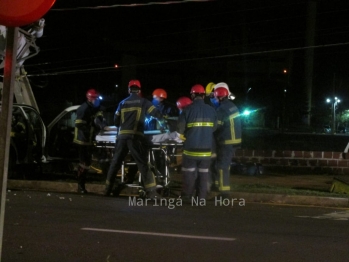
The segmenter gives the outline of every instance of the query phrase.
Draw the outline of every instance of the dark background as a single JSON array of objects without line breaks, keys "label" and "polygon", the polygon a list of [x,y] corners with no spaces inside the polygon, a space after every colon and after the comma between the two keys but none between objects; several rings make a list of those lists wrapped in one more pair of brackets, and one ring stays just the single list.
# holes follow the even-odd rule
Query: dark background
[{"label": "dark background", "polygon": [[[275,127],[275,117],[284,109],[290,125],[302,125],[306,107],[305,65],[306,51],[310,48],[306,41],[307,32],[306,25],[309,20],[308,1],[268,1],[252,0],[191,2],[177,4],[167,1],[151,1],[157,3],[168,3],[159,5],[154,4],[142,5],[151,2],[140,0],[128,1],[102,0],[69,1],[57,0],[53,7],[44,17],[46,24],[43,36],[35,41],[41,50],[39,54],[25,62],[25,66],[44,119],[48,122],[69,103],[80,104],[85,100],[85,91],[90,88],[97,88],[106,98],[104,103],[113,111],[118,102],[127,95],[127,82],[134,77],[141,81],[143,94],[148,98],[154,89],[163,88],[167,90],[170,102],[175,102],[179,96],[188,95],[192,85],[199,83],[205,87],[209,82],[226,82],[237,97],[235,101],[241,110],[247,105],[266,111],[266,126]],[[312,93],[312,125],[323,125],[326,121],[322,116],[331,115],[331,109],[325,102],[326,97],[336,95],[342,99],[339,110],[348,109],[348,84],[349,8],[346,0],[320,1],[313,1],[316,6],[316,19],[314,49],[314,65]],[[282,92],[287,88],[287,96]],[[129,6],[112,7],[125,4]],[[282,73],[287,68],[287,74]]]}]

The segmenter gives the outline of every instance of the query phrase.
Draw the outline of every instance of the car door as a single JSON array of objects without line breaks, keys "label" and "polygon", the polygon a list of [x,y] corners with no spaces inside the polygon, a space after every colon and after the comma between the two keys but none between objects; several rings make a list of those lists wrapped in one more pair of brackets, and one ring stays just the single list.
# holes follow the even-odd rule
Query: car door
[{"label": "car door", "polygon": [[25,114],[25,118],[27,119],[28,137],[28,147],[27,158],[31,163],[31,161],[40,162],[43,158],[46,139],[46,127],[38,111],[31,107],[27,106],[21,106]]},{"label": "car door", "polygon": [[48,137],[47,142],[46,149],[48,160],[57,159],[69,159],[73,160],[78,158],[78,154],[77,147],[73,144],[75,123],[76,117],[76,111],[79,106],[71,106],[66,109],[59,114],[48,126]]}]

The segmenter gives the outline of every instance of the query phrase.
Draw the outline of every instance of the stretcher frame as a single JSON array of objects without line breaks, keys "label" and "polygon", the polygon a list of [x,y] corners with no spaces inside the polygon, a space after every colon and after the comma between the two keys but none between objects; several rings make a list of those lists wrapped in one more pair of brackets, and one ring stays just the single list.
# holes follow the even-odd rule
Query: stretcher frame
[{"label": "stretcher frame", "polygon": [[[176,157],[181,155],[176,153],[176,149],[183,146],[183,144],[176,141],[165,141],[163,142],[151,143],[148,153],[148,164],[151,171],[155,171],[154,173],[156,184],[157,189],[161,188],[163,196],[170,196],[170,185],[171,181],[170,166],[172,164],[171,160]],[[137,183],[125,183],[126,174],[125,170],[127,166],[136,165],[136,162],[133,160],[128,160],[127,161],[128,157],[122,161],[121,170],[121,188],[117,189],[119,194],[123,187],[138,188],[138,193],[140,197],[145,197],[145,190],[142,184],[141,174],[139,173],[138,179]],[[96,137],[96,148],[115,149],[115,142],[117,138],[116,132],[112,132],[108,131],[101,135]],[[157,165],[157,161],[155,151],[159,151],[163,156],[165,161],[164,172],[165,173],[161,173]],[[157,130],[152,131],[145,131],[145,135],[149,138],[149,141],[151,141],[151,136],[154,135],[160,134],[161,132]],[[106,139],[103,138],[103,135],[108,137]],[[130,151],[127,156],[131,156]],[[171,153],[170,149],[174,149]]]}]

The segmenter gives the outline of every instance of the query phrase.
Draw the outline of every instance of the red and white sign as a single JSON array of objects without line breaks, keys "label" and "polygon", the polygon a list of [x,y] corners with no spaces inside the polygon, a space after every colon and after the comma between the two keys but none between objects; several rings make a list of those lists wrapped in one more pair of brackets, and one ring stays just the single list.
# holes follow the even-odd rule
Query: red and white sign
[{"label": "red and white sign", "polygon": [[55,0],[0,0],[0,24],[9,27],[17,27],[27,25],[32,23],[38,20],[44,16],[48,12],[55,2]]}]

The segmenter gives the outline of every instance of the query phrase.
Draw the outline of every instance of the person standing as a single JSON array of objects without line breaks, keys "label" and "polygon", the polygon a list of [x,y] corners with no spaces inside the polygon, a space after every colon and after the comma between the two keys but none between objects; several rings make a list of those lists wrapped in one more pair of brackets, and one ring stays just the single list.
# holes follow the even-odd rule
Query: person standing
[{"label": "person standing", "polygon": [[[214,138],[213,140],[212,151],[211,162],[209,170],[210,170],[208,186],[209,187],[209,191],[218,191],[218,185],[215,183],[217,175],[216,172],[216,155],[217,157],[216,150],[216,142]],[[209,83],[208,83],[205,89],[205,95],[206,93],[205,99],[205,103],[211,106],[216,109],[219,105],[218,101],[214,98],[214,91],[215,83],[211,82]]]},{"label": "person standing", "polygon": [[87,101],[80,105],[76,112],[77,116],[75,123],[75,127],[73,143],[74,143],[78,146],[79,158],[79,164],[77,174],[78,189],[78,193],[84,194],[88,192],[85,187],[86,177],[91,165],[92,161],[93,141],[98,131],[102,129],[106,126],[106,122],[103,116],[103,112],[101,108],[100,103],[99,93],[94,89],[89,89],[86,93]]},{"label": "person standing", "polygon": [[163,117],[159,111],[150,101],[139,96],[141,85],[139,80],[131,80],[128,85],[129,97],[120,102],[114,116],[115,125],[118,129],[118,133],[113,156],[108,172],[106,182],[104,193],[105,196],[110,196],[114,186],[117,172],[121,168],[122,162],[127,155],[129,151],[134,159],[141,174],[143,184],[148,198],[154,198],[158,195],[155,190],[156,184],[154,174],[149,170],[148,163],[148,142],[144,135],[144,123],[146,114],[150,115],[155,118],[163,125],[164,121]]},{"label": "person standing", "polygon": [[205,89],[205,103],[210,105],[214,107],[215,108],[217,108],[217,104],[215,104],[215,100],[213,94],[215,83],[211,82],[209,83],[208,83]]},{"label": "person standing", "polygon": [[[175,105],[173,105],[169,102],[167,100],[167,93],[164,89],[158,88],[153,91],[152,96],[153,96],[152,103],[160,112],[166,120],[169,117],[177,117],[178,115],[178,111]],[[157,123],[156,119],[150,118],[152,117],[146,119],[146,125],[145,130],[157,130]],[[171,126],[170,126],[168,127],[172,130],[169,131],[173,131],[173,129],[176,129]],[[168,121],[168,125],[172,124],[172,121]]]},{"label": "person standing", "polygon": [[183,197],[183,201],[190,201],[194,196],[195,190],[197,190],[196,194],[199,199],[206,199],[207,195],[207,188],[209,168],[211,161],[213,137],[213,133],[216,129],[217,125],[217,116],[214,108],[204,103],[205,91],[204,86],[197,84],[191,88],[191,96],[193,103],[183,109],[182,113],[179,116],[177,129],[181,139],[184,140],[183,148],[182,163],[183,185],[182,193]]},{"label": "person standing", "polygon": [[227,84],[222,82],[217,84],[214,89],[214,96],[219,104],[217,111],[218,124],[217,129],[214,134],[216,141],[217,160],[216,161],[218,187],[220,194],[223,198],[229,197],[230,189],[230,168],[232,157],[234,156],[236,149],[240,147],[242,141],[241,137],[242,133],[241,118],[239,110],[231,100],[233,96],[230,92]]}]

